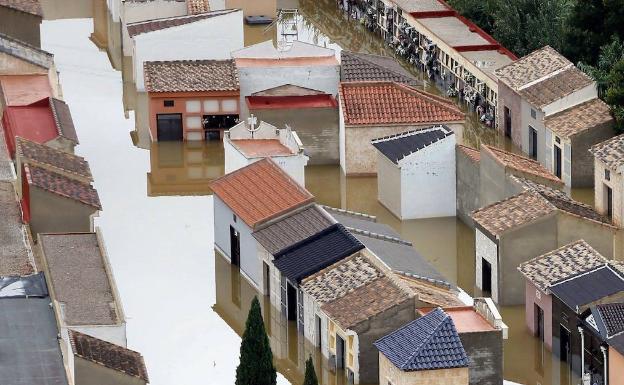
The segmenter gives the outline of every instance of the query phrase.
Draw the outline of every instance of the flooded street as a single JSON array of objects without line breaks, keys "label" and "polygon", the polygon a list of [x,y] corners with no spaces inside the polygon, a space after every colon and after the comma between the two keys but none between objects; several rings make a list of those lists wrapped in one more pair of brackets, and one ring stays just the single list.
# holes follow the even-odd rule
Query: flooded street
[{"label": "flooded street", "polygon": [[[207,183],[224,173],[222,143],[194,144],[172,143],[155,144],[151,149],[133,133],[142,120],[133,110],[142,104],[135,93],[129,91],[118,68],[122,68],[121,48],[108,41],[108,52],[99,49],[90,38],[94,30],[94,20],[82,19],[45,20],[41,28],[42,48],[54,53],[65,99],[70,106],[80,141],[76,152],[89,160],[104,210],[95,223],[102,229],[127,318],[128,347],[143,352],[153,385],[233,384],[238,359],[240,339],[250,301],[256,292],[224,259],[214,252],[212,200]],[[307,166],[306,185],[319,203],[373,215],[399,232],[446,277],[470,294],[475,294],[474,232],[456,218],[400,221],[377,202],[377,182],[375,177],[346,178],[337,166]],[[504,321],[509,327],[509,339],[505,341],[505,379],[525,384],[557,385],[577,383],[525,328],[524,307],[501,308]],[[356,22],[344,18],[332,0],[303,0],[298,4],[301,14],[299,39],[338,49],[342,48],[365,53],[389,54],[385,45]],[[278,371],[278,383],[302,383],[305,357],[312,354],[321,370],[319,380],[324,384],[337,384],[342,375],[329,372],[317,353],[298,338],[295,325],[286,325],[265,303],[264,314]],[[464,142],[476,147],[481,141],[510,149],[510,145],[492,130],[482,127],[472,115],[464,133]],[[256,28],[247,30],[246,45],[276,37],[275,31],[265,33]],[[574,197],[587,203],[593,203],[593,191],[573,191]],[[425,90],[440,93],[434,85],[424,81]],[[96,12],[96,27],[107,16]],[[112,31],[120,25],[104,21]]]}]

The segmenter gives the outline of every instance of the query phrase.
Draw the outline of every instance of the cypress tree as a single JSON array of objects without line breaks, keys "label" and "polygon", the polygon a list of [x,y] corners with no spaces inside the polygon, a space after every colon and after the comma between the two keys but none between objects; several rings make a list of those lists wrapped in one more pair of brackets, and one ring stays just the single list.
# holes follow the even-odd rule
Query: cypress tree
[{"label": "cypress tree", "polygon": [[314,366],[311,355],[306,361],[305,374],[304,381],[303,385],[318,385],[318,380],[315,371]]},{"label": "cypress tree", "polygon": [[240,362],[236,372],[236,385],[276,385],[276,370],[273,364],[273,358],[268,337],[266,333],[261,313],[260,304],[256,296],[252,301],[241,343],[240,354]]}]

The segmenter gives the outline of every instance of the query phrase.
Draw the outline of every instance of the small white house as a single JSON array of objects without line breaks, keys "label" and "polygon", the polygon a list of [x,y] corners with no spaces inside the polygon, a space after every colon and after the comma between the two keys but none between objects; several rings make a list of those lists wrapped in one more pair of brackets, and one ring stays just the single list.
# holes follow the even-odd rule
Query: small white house
[{"label": "small white house", "polygon": [[127,28],[128,34],[133,42],[132,52],[133,74],[137,90],[141,92],[145,90],[143,74],[143,64],[148,61],[191,60],[213,59],[218,60],[230,59],[231,52],[244,47],[243,26],[243,12],[237,8],[228,10],[216,11],[199,14],[158,19],[128,24]]},{"label": "small white house", "polygon": [[455,150],[456,140],[453,131],[446,126],[441,125],[419,130],[402,133],[373,140],[372,144],[378,151],[377,169],[378,181],[378,200],[395,215],[402,220],[424,218],[452,216],[456,216],[456,187]]},{"label": "small white house", "polygon": [[243,121],[235,126],[225,133],[224,139],[225,165],[225,172],[229,173],[264,158],[270,157],[276,163],[300,185],[305,187],[305,167],[310,159],[305,153],[301,142],[296,132],[287,127],[280,129],[263,121],[253,129],[248,122]]}]

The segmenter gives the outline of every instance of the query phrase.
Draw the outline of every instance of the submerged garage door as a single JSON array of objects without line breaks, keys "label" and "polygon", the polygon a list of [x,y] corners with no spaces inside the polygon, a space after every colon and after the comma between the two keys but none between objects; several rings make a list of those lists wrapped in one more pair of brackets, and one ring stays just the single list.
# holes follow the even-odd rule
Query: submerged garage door
[{"label": "submerged garage door", "polygon": [[158,141],[183,141],[182,114],[157,114],[157,137]]}]

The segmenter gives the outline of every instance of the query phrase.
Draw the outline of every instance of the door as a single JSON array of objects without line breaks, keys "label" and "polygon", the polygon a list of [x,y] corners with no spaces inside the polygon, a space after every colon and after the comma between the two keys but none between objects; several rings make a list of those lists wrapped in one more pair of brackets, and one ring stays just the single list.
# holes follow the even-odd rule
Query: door
[{"label": "door", "polygon": [[321,318],[317,315],[315,315],[316,333],[316,342],[318,347],[322,349],[322,325]]},{"label": "door", "polygon": [[560,323],[560,360],[563,362],[570,363],[570,331],[562,325]]},{"label": "door", "polygon": [[183,137],[182,114],[157,114],[157,137],[158,141],[183,141]]},{"label": "door", "polygon": [[240,267],[240,233],[234,228],[230,225],[230,254],[231,264]]},{"label": "door", "polygon": [[491,293],[492,289],[492,268],[490,263],[484,259],[482,259],[482,291],[484,292]]},{"label": "door", "polygon": [[345,367],[345,342],[337,333],[336,335],[336,368],[340,369]]},{"label": "door", "polygon": [[544,333],[544,313],[543,309],[536,304],[534,304],[535,314],[535,333],[539,340],[543,342],[545,338]]},{"label": "door", "polygon": [[511,120],[511,113],[509,109],[510,108],[504,107],[504,124],[505,136],[511,138],[512,133]]},{"label": "door", "polygon": [[538,155],[537,138],[537,132],[533,127],[529,126],[529,154],[532,159],[537,160]]},{"label": "door", "polygon": [[562,174],[562,152],[560,147],[556,146],[554,146],[554,171],[555,175],[559,178],[561,178]]},{"label": "door", "polygon": [[613,215],[613,202],[612,189],[608,186],[605,185],[606,197],[607,212],[607,216],[610,220],[611,219]]},{"label": "door", "polygon": [[290,321],[297,321],[297,290],[291,283],[287,281],[287,319]]}]

